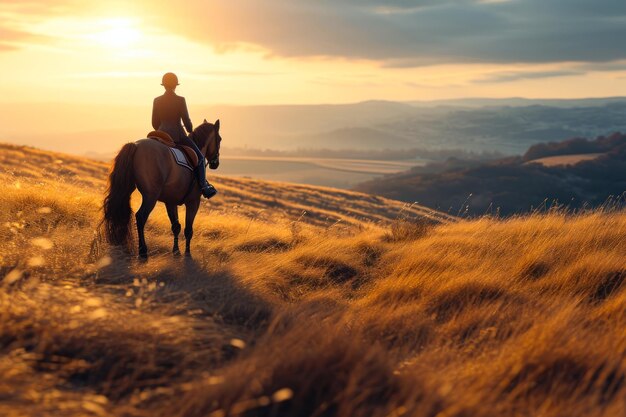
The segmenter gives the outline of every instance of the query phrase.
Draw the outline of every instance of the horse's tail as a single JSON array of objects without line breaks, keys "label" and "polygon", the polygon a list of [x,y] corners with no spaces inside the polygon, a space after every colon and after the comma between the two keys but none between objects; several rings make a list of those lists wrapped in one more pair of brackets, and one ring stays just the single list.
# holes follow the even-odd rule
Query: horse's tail
[{"label": "horse's tail", "polygon": [[103,206],[104,216],[103,222],[105,230],[105,235],[108,242],[113,245],[120,246],[124,246],[128,249],[132,250],[133,237],[132,228],[132,211],[130,203],[130,197],[136,187],[133,169],[133,160],[138,146],[134,143],[126,143],[115,158],[114,165],[109,176],[109,182]]}]

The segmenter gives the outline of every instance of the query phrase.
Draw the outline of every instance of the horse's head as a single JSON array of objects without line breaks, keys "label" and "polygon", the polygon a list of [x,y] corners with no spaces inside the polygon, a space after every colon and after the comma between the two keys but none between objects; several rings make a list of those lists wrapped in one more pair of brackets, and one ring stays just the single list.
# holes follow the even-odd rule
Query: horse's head
[{"label": "horse's head", "polygon": [[220,123],[219,118],[214,124],[208,123],[205,118],[204,122],[193,131],[193,137],[202,152],[208,161],[209,168],[214,170],[218,168],[220,161],[219,162],[221,140],[220,131]]}]

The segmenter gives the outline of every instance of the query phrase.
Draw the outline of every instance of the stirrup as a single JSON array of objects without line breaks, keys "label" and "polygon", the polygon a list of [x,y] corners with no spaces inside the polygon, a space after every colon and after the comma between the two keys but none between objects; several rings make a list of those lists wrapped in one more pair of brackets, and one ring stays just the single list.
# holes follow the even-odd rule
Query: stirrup
[{"label": "stirrup", "polygon": [[209,183],[205,183],[205,186],[201,187],[201,191],[203,196],[208,199],[212,198],[213,197],[218,193],[215,187]]}]

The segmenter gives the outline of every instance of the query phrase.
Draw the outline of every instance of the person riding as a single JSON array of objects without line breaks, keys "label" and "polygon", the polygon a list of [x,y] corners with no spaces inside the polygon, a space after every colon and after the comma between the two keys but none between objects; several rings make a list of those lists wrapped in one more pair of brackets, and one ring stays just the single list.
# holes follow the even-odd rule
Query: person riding
[{"label": "person riding", "polygon": [[154,129],[168,133],[176,143],[191,147],[197,153],[199,164],[194,170],[202,194],[205,198],[209,199],[217,194],[215,187],[208,182],[206,178],[206,168],[204,156],[196,144],[185,132],[181,124],[181,120],[187,132],[191,134],[193,130],[193,126],[189,116],[185,98],[175,93],[176,88],[179,84],[177,76],[173,73],[165,73],[162,79],[162,85],[165,89],[165,93],[154,99],[152,115],[152,125]]}]

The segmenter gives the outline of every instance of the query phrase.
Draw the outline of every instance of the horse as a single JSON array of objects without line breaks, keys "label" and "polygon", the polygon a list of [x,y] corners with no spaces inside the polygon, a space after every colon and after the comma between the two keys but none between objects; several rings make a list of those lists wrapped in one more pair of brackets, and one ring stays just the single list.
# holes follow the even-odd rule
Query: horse
[{"label": "horse", "polygon": [[[104,215],[103,222],[105,239],[111,244],[132,250],[133,240],[130,199],[132,193],[138,189],[142,197],[142,203],[135,216],[138,238],[138,252],[140,258],[147,259],[148,249],[144,234],[144,228],[148,218],[158,201],[163,202],[166,207],[174,239],[172,251],[175,255],[181,255],[177,239],[182,228],[178,218],[178,206],[184,204],[186,209],[184,236],[186,240],[185,255],[191,256],[190,244],[193,236],[193,225],[201,200],[201,194],[193,172],[176,164],[168,147],[155,139],[142,139],[135,142],[125,144],[115,158],[110,175],[103,207]],[[219,153],[221,141],[219,119],[213,125],[204,120],[203,124],[194,129],[190,136],[208,161],[209,168],[215,171],[219,166]]]}]

